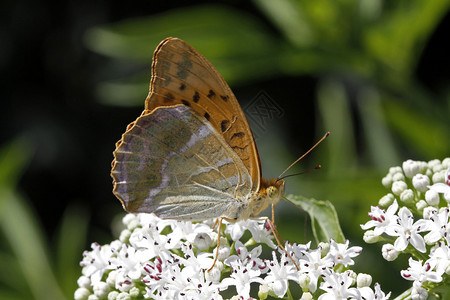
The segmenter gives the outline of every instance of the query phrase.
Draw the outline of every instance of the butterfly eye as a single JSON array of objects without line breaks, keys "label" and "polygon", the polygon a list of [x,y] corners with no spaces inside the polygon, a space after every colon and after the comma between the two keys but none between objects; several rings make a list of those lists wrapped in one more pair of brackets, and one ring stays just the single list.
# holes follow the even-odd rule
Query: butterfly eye
[{"label": "butterfly eye", "polygon": [[277,187],[273,186],[269,186],[267,189],[267,196],[270,198],[274,198],[278,197],[279,191]]}]

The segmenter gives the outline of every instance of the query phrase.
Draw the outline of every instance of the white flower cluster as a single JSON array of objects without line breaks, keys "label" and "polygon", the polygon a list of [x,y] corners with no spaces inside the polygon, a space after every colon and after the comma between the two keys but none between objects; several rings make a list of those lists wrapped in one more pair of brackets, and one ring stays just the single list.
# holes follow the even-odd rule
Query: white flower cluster
[{"label": "white flower cluster", "polygon": [[[92,250],[84,252],[81,263],[83,275],[78,280],[78,288],[75,292],[75,300],[88,299],[140,299],[144,298],[161,299],[251,299],[257,295],[259,299],[265,299],[269,296],[281,298],[287,295],[293,298],[288,283],[294,283],[300,286],[303,294],[301,299],[388,299],[391,294],[385,295],[378,284],[370,289],[371,279],[370,275],[355,273],[347,268],[355,263],[352,258],[358,255],[362,251],[361,247],[349,247],[349,242],[339,244],[332,240],[328,243],[323,243],[316,249],[310,249],[310,243],[303,245],[286,243],[285,248],[300,269],[299,272],[291,259],[281,250],[263,253],[262,242],[274,250],[273,234],[268,230],[266,222],[259,220],[249,220],[231,224],[227,222],[220,244],[218,260],[210,271],[216,252],[218,234],[212,221],[197,223],[162,220],[152,214],[129,214],[124,217],[123,222],[127,228],[121,232],[120,239],[106,245],[92,244]],[[265,253],[268,257],[262,258]]]},{"label": "white flower cluster", "polygon": [[413,281],[411,292],[412,299],[427,299],[429,293],[439,287],[439,283],[444,283],[450,274],[450,224],[449,220],[450,186],[450,157],[442,161],[434,160],[427,162],[408,160],[403,163],[402,167],[396,167],[390,168],[389,172],[382,180],[383,185],[392,191],[380,199],[378,207],[372,207],[369,216],[373,219],[361,226],[365,231],[364,240],[369,243],[381,241],[386,242],[382,248],[382,255],[387,261],[394,261],[400,253],[410,253],[409,266],[406,270],[401,271],[401,275],[404,279]]}]

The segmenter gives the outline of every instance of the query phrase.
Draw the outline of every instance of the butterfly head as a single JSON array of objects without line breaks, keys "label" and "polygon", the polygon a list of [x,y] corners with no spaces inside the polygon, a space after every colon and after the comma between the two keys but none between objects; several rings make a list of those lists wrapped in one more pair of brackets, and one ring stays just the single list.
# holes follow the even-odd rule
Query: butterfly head
[{"label": "butterfly head", "polygon": [[261,184],[261,191],[266,194],[263,196],[267,197],[269,204],[275,204],[283,197],[284,193],[284,191],[285,181],[283,180],[272,179],[268,180],[262,179]]}]

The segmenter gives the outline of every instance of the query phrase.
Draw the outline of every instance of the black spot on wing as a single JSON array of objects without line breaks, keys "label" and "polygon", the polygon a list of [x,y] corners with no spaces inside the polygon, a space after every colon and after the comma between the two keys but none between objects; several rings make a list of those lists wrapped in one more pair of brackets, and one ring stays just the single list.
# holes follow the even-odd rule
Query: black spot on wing
[{"label": "black spot on wing", "polygon": [[196,104],[199,100],[200,98],[199,92],[198,94],[197,90],[193,96],[193,100]]},{"label": "black spot on wing", "polygon": [[228,120],[223,120],[221,123],[221,131],[224,132],[228,129],[230,121]]},{"label": "black spot on wing", "polygon": [[240,138],[246,135],[244,134],[246,133],[240,132],[236,133],[235,133],[231,136],[230,140],[233,140],[233,138]]},{"label": "black spot on wing", "polygon": [[179,90],[184,90],[186,87],[187,86],[183,83],[182,83],[179,88]]},{"label": "black spot on wing", "polygon": [[235,149],[244,150],[247,146],[248,148],[248,144],[247,143],[244,147],[236,146],[231,146],[231,148],[235,150]]},{"label": "black spot on wing", "polygon": [[222,96],[220,96],[225,102],[228,101],[229,97],[228,95],[224,96],[220,95]]},{"label": "black spot on wing", "polygon": [[186,100],[182,99],[181,101],[183,105],[184,104],[186,106],[190,107],[190,102],[189,102]]},{"label": "black spot on wing", "polygon": [[210,116],[209,113],[205,112],[204,115],[205,118],[209,121],[210,120]]},{"label": "black spot on wing", "polygon": [[216,93],[211,89],[210,88],[208,95],[206,96],[210,99],[213,99],[211,98],[215,97]]},{"label": "black spot on wing", "polygon": [[165,94],[165,97],[164,102],[172,102],[175,98],[173,94],[169,93]]}]

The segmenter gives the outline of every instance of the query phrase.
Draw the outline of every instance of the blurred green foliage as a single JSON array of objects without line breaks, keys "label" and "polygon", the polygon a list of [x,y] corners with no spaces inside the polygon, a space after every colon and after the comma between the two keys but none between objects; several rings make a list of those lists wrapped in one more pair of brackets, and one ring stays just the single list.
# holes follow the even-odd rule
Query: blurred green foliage
[{"label": "blurred green foliage", "polygon": [[18,140],[0,150],[0,238],[1,242],[0,251],[0,299],[18,300],[23,299],[39,299],[60,300],[73,298],[73,292],[77,286],[76,282],[80,273],[79,263],[81,255],[79,251],[85,244],[87,231],[86,214],[82,209],[70,207],[67,210],[54,243],[49,247],[49,242],[45,237],[40,221],[24,196],[16,188],[17,183],[31,155],[29,145],[23,140]]}]

